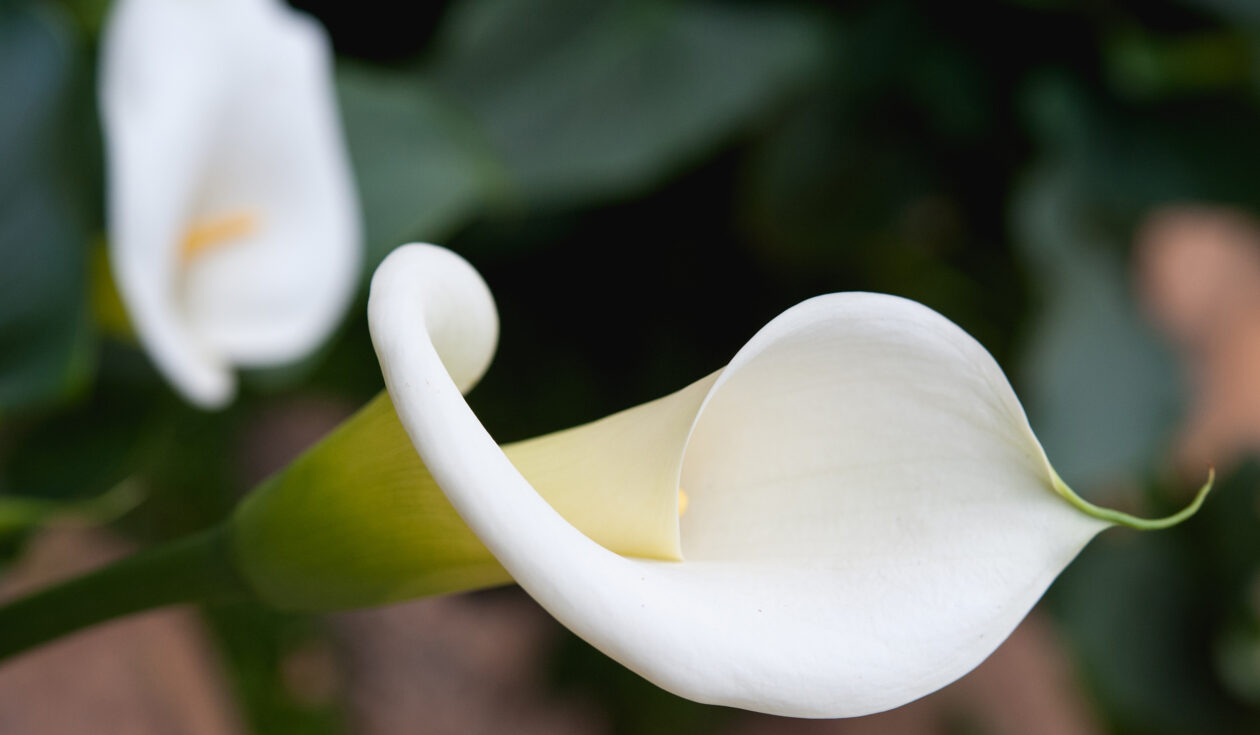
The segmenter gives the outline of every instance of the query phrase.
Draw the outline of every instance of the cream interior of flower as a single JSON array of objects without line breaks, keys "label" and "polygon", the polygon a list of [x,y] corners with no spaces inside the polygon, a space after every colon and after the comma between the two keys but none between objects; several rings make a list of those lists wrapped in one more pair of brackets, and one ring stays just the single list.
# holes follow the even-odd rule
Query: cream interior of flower
[{"label": "cream interior of flower", "polygon": [[314,348],[337,323],[357,281],[360,252],[358,209],[333,97],[329,45],[321,27],[273,0],[119,0],[114,7],[102,38],[100,101],[107,153],[110,258],[119,290],[137,335],[166,377],[192,401],[204,406],[222,406],[235,391],[231,366],[272,364],[297,359]]},{"label": "cream interior of flower", "polygon": [[[681,518],[682,561],[657,561],[614,554],[566,519],[554,489],[583,475],[565,470],[548,478],[527,460],[514,466],[471,413],[456,387],[467,378],[452,368],[443,347],[452,332],[477,335],[475,312],[494,311],[483,283],[458,256],[431,246],[406,246],[390,256],[375,275],[368,313],[373,339],[398,416],[427,468],[460,515],[517,582],[556,617],[591,643],[660,686],[692,699],[793,716],[855,716],[898,706],[943,686],[975,666],[1009,633],[1057,574],[1105,523],[1079,512],[1054,493],[1044,457],[1004,376],[984,349],[945,318],[916,303],[876,294],[839,294],[812,299],[786,312],[761,330],[720,374],[617,420],[591,433],[581,456],[556,455],[545,462],[590,468],[590,479],[635,468],[662,497],[651,517],[677,521],[678,488],[685,488],[690,503]],[[621,486],[587,479],[587,490]]]},{"label": "cream interior of flower", "polygon": [[506,446],[504,451],[513,464],[560,515],[601,546],[624,555],[667,560],[682,559],[678,524],[688,496],[678,489],[678,478],[691,422],[716,378],[716,373],[676,393],[583,426]]}]

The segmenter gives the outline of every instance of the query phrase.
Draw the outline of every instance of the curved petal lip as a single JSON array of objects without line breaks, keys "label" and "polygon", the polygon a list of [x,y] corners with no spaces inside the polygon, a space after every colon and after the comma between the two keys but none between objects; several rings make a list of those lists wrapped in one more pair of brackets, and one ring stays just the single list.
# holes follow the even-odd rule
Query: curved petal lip
[{"label": "curved petal lip", "polygon": [[920,304],[878,294],[839,294],[812,299],[786,312],[761,330],[719,377],[694,420],[681,475],[691,502],[682,520],[683,563],[621,557],[598,545],[559,515],[508,460],[472,413],[442,366],[442,352],[416,325],[433,329],[467,313],[484,286],[470,266],[431,246],[407,246],[388,256],[373,280],[368,319],[390,396],[417,451],[460,515],[523,588],[576,633],[655,684],[695,700],[793,716],[830,717],[866,714],[905,704],[954,680],[975,666],[1005,638],[1059,572],[1106,523],[1080,513],[1055,495],[1041,453],[1007,381],[986,351],[953,324]]}]

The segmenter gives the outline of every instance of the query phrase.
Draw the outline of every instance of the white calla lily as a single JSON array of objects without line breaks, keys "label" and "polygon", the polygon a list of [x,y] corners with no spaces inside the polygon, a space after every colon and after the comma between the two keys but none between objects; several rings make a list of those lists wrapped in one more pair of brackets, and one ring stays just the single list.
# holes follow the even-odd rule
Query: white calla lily
[{"label": "white calla lily", "polygon": [[333,91],[329,43],[321,26],[275,0],[118,0],[102,38],[100,101],[107,156],[109,245],[112,270],[135,331],[161,371],[190,401],[209,408],[230,402],[235,390],[234,365],[263,366],[297,360],[318,346],[340,319],[357,283],[361,247],[358,207]]},{"label": "white calla lily", "polygon": [[804,717],[856,716],[899,706],[942,687],[976,666],[1009,634],[1056,576],[1094,535],[1114,522],[1162,526],[1188,515],[1151,523],[1095,508],[1074,495],[1054,474],[999,366],[981,345],[948,320],[918,303],[880,294],[848,293],[816,297],[786,311],[756,334],[726,368],[672,395],[580,428],[500,449],[460,396],[487,368],[497,337],[497,318],[490,292],[472,267],[451,252],[415,244],[395,250],[375,272],[368,318],[390,397],[422,461],[462,518],[516,581],[565,625],[607,654],[665,689],[698,701]]}]

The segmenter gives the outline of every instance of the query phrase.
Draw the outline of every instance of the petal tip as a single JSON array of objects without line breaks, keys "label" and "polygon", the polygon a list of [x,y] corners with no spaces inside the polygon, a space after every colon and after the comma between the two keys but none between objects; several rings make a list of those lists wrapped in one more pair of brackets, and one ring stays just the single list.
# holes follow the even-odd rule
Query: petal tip
[{"label": "petal tip", "polygon": [[[489,288],[475,268],[457,253],[442,247],[425,243],[410,243],[397,248],[386,257],[372,278],[368,306],[369,324],[375,334],[384,332],[383,326],[399,319],[409,322],[421,319],[445,368],[462,393],[467,393],[482,377],[491,363],[497,346],[499,326],[497,308]],[[399,330],[415,329],[413,324],[398,324]]]},{"label": "petal tip", "polygon": [[1215,467],[1209,467],[1208,477],[1189,504],[1176,513],[1160,518],[1143,518],[1117,510],[1101,507],[1089,502],[1077,494],[1051,469],[1052,480],[1055,491],[1075,507],[1090,516],[1109,523],[1138,530],[1160,530],[1176,526],[1194,516],[1203,504],[1215,483]]}]

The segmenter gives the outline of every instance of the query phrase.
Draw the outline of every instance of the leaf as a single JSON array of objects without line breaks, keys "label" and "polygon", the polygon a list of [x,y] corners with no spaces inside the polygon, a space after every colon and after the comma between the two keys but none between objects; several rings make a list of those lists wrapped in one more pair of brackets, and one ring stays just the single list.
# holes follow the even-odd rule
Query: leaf
[{"label": "leaf", "polygon": [[1260,140],[1254,133],[1260,121],[1260,109],[1252,100],[1239,96],[1202,96],[1162,99],[1139,104],[1121,105],[1112,97],[1092,97],[1082,84],[1060,75],[1043,75],[1027,87],[1025,112],[1042,145],[1056,157],[1052,161],[1065,166],[1076,201],[1078,222],[1086,214],[1092,223],[1103,225],[1111,235],[1128,236],[1121,228],[1130,225],[1154,206],[1171,202],[1206,201],[1260,207],[1252,162],[1260,153]]},{"label": "leaf", "polygon": [[1169,37],[1134,30],[1116,34],[1104,48],[1108,76],[1114,89],[1131,98],[1151,99],[1207,92],[1247,91],[1254,75],[1253,42],[1248,35],[1233,29],[1211,32],[1184,33]]},{"label": "leaf", "polygon": [[1079,557],[1052,588],[1050,599],[1054,612],[1066,629],[1088,681],[1103,707],[1127,726],[1120,731],[1171,735],[1192,732],[1246,732],[1229,723],[1237,714],[1212,679],[1209,656],[1211,613],[1204,603],[1213,599],[1214,592],[1202,583],[1173,534],[1116,535],[1099,539]]},{"label": "leaf", "polygon": [[815,67],[825,40],[804,14],[786,9],[694,3],[613,2],[597,3],[567,0],[493,2],[467,0],[454,8],[434,74],[439,85],[467,108],[505,162],[522,197],[529,202],[556,203],[627,196],[647,188],[710,151],[769,108]]},{"label": "leaf", "polygon": [[1196,521],[1167,533],[1103,536],[1086,549],[1049,592],[1049,604],[1070,637],[1088,683],[1101,705],[1125,726],[1122,731],[1172,735],[1189,732],[1256,732],[1260,714],[1246,698],[1255,696],[1258,668],[1255,658],[1255,575],[1260,556],[1260,537],[1255,533],[1258,468],[1253,461],[1223,479]]},{"label": "leaf", "polygon": [[0,96],[8,102],[0,109],[0,260],[0,356],[0,411],[23,408],[55,400],[85,378],[89,335],[86,299],[86,283],[90,203],[87,176],[93,172],[93,157],[85,150],[82,123],[92,117],[84,113],[78,54],[63,20],[44,6],[39,8],[0,9]]},{"label": "leaf", "polygon": [[[141,352],[106,343],[102,350],[96,388],[83,402],[37,421],[13,422],[6,430],[0,462],[0,493],[61,503],[80,501],[107,491],[140,471],[139,458],[143,447],[171,434],[174,426],[155,413],[155,405],[168,395]],[[139,371],[140,378],[131,377],[131,370]]]},{"label": "leaf", "polygon": [[487,191],[494,189],[498,165],[480,149],[457,112],[417,76],[344,64],[337,69],[337,84],[349,147],[363,206],[367,248],[366,277],[370,277],[376,265],[393,248],[412,239],[442,240],[474,215]]},{"label": "leaf", "polygon": [[56,501],[39,498],[0,495],[0,541],[33,527],[56,521],[76,520],[93,524],[106,523],[115,519],[133,508],[142,500],[143,494],[135,484],[124,482],[104,493],[90,498],[68,501]]},{"label": "leaf", "polygon": [[1016,221],[1025,255],[1033,265],[1033,278],[1042,290],[1043,305],[1023,355],[1026,399],[1032,423],[1054,464],[1071,485],[1088,489],[1119,481],[1133,482],[1162,454],[1180,412],[1181,392],[1173,360],[1138,314],[1122,264],[1110,242],[1098,243],[1099,234],[1080,227],[1080,209],[1072,201],[1071,183],[1062,172],[1047,169],[1031,178],[1016,203]]},{"label": "leaf", "polygon": [[1260,6],[1249,0],[1179,0],[1179,4],[1196,7],[1216,15],[1224,20],[1243,26],[1260,26]]}]

